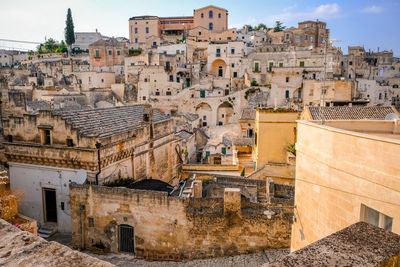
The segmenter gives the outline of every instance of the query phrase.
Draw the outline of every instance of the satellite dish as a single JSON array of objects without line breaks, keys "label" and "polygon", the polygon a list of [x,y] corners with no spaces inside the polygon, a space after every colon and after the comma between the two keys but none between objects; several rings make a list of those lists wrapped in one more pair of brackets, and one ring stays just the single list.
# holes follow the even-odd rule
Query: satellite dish
[{"label": "satellite dish", "polygon": [[385,120],[389,120],[387,121],[392,120],[399,119],[399,116],[398,115],[394,113],[389,113],[391,114],[387,114],[385,118]]},{"label": "satellite dish", "polygon": [[87,174],[86,170],[81,169],[76,172],[76,183],[79,184],[84,184],[87,178]]}]

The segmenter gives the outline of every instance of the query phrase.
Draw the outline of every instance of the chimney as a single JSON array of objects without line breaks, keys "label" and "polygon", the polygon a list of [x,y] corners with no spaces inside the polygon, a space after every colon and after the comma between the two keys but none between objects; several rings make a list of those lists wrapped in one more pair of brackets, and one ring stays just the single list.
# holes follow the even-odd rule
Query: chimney
[{"label": "chimney", "polygon": [[240,188],[225,188],[224,191],[224,213],[225,215],[232,214],[236,214],[240,216],[241,216],[241,193]]},{"label": "chimney", "polygon": [[193,198],[202,198],[202,181],[200,180],[195,180],[193,183]]}]

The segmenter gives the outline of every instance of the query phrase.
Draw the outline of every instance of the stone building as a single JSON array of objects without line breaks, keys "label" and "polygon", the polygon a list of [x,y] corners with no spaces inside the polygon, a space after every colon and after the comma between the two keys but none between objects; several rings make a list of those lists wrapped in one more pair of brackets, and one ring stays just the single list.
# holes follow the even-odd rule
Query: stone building
[{"label": "stone building", "polygon": [[162,17],[154,16],[134,16],[129,19],[129,40],[131,44],[144,44],[148,38],[162,36],[168,39],[172,36],[172,40],[176,41],[176,39],[185,39],[187,33],[190,29],[201,27],[210,31],[221,32],[228,30],[228,11],[218,7],[210,5],[199,9],[194,10],[193,16]]},{"label": "stone building", "polygon": [[228,10],[211,5],[194,10],[194,27],[202,27],[209,30],[218,32],[222,32],[228,30]]},{"label": "stone building", "polygon": [[[104,70],[112,71],[123,74],[124,58],[128,55],[128,51],[126,43],[121,42],[114,38],[109,39],[105,40],[102,39],[95,42],[90,45],[89,46],[90,65],[92,69],[97,71]],[[118,71],[114,70],[119,67]]]},{"label": "stone building", "polygon": [[[275,199],[272,194],[270,202],[266,202],[266,183],[262,181],[252,182],[240,181],[228,182],[228,178],[219,184],[223,187],[210,194],[216,197],[202,197],[208,191],[202,191],[202,181],[186,179],[184,187],[168,189],[168,184],[164,186],[165,190],[151,184],[158,185],[157,181],[148,184],[147,190],[140,189],[116,188],[98,186],[76,185],[71,185],[71,211],[73,230],[73,247],[82,249],[89,248],[97,243],[102,243],[106,252],[119,253],[117,252],[135,253],[136,257],[149,257],[161,260],[170,259],[188,259],[227,256],[260,251],[266,248],[280,248],[288,246],[292,212],[292,209],[278,206],[291,206],[292,199]],[[258,188],[260,193],[264,195],[264,202],[250,202],[245,198],[241,197],[241,192],[249,192],[247,188],[257,196]],[[223,184],[235,186],[234,188],[224,187]]]},{"label": "stone building", "polygon": [[75,41],[73,45],[72,43],[72,48],[78,48],[82,50],[88,50],[90,45],[95,42],[99,40],[104,38],[104,36],[102,36],[100,32],[97,31],[97,28],[95,32],[75,32]]},{"label": "stone building", "polygon": [[[291,250],[295,251],[348,226],[359,221],[364,221],[389,231],[399,234],[400,230],[399,218],[400,208],[399,180],[400,176],[399,161],[400,146],[399,139],[399,120],[385,120],[386,116],[381,109],[385,109],[387,115],[394,112],[390,107],[378,107],[375,113],[373,107],[366,107],[364,112],[359,112],[361,108],[327,107],[322,109],[325,119],[322,124],[317,121],[298,121],[297,128],[298,133],[296,147],[296,174],[295,195],[296,217],[292,230]],[[372,120],[364,120],[365,116],[372,116]],[[348,112],[338,112],[345,108]]]},{"label": "stone building", "polygon": [[256,112],[253,158],[255,167],[253,169],[258,169],[269,163],[286,163],[288,146],[296,143],[297,130],[296,125],[296,121],[300,115],[297,111],[288,109],[260,109]]},{"label": "stone building", "polygon": [[8,142],[4,142],[5,152],[10,168],[10,179],[13,190],[21,190],[27,193],[20,206],[22,213],[32,217],[42,224],[51,222],[57,224],[59,232],[71,232],[69,198],[69,185],[74,182],[82,182],[87,180],[92,183],[100,184],[122,178],[128,178],[138,180],[150,177],[166,181],[174,184],[179,178],[179,160],[175,147],[179,142],[174,135],[173,120],[157,110],[153,110],[150,106],[138,105],[118,107],[71,111],[39,111],[32,114],[25,114],[21,117],[13,117],[3,120],[4,132]]}]

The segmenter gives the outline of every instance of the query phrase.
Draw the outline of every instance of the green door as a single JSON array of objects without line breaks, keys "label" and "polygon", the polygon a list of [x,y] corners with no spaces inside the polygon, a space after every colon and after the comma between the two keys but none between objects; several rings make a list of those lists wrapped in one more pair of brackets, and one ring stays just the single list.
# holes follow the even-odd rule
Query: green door
[{"label": "green door", "polygon": [[272,68],[274,63],[272,62],[270,62],[269,65],[269,71],[272,71]]},{"label": "green door", "polygon": [[259,72],[259,63],[257,62],[255,62],[255,66],[254,70],[255,72]]},{"label": "green door", "polygon": [[200,91],[200,96],[201,98],[205,98],[205,91],[203,90]]},{"label": "green door", "polygon": [[226,155],[226,147],[222,147],[222,151],[221,149],[222,153],[222,154]]}]

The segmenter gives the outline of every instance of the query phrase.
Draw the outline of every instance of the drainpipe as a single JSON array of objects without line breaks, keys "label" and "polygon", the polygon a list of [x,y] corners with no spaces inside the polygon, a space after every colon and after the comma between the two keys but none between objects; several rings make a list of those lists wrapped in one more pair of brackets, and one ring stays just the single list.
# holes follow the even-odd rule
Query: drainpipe
[{"label": "drainpipe", "polygon": [[96,174],[96,185],[98,185],[98,177],[101,172],[101,161],[100,152],[101,144],[100,142],[96,142],[95,147],[96,145],[97,150],[98,162],[98,172]]}]

